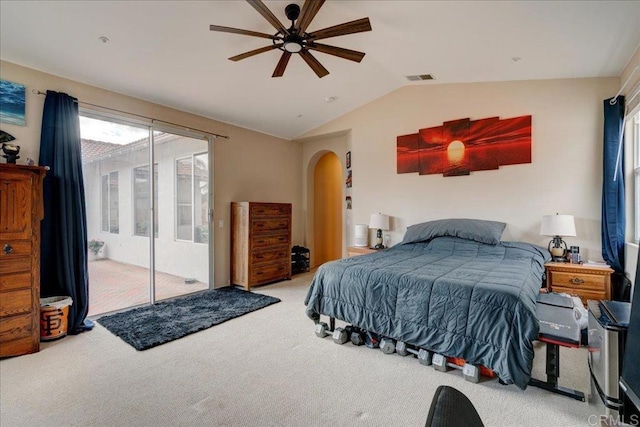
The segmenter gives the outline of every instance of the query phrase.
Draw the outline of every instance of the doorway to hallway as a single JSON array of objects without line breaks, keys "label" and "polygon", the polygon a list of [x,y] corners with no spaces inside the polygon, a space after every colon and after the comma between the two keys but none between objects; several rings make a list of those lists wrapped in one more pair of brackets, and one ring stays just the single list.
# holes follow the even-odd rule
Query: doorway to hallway
[{"label": "doorway to hallway", "polygon": [[327,152],[316,163],[313,176],[314,180],[313,190],[314,204],[314,257],[315,265],[318,266],[326,262],[342,258],[342,165],[336,154],[332,152]]}]

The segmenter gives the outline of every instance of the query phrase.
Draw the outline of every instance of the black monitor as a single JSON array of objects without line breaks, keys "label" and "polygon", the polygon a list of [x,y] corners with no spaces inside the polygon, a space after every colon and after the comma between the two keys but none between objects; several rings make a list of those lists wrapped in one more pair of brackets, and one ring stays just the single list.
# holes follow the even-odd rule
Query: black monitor
[{"label": "black monitor", "polygon": [[629,325],[626,340],[622,371],[620,379],[620,386],[626,397],[625,403],[630,403],[634,405],[636,411],[640,409],[640,363],[637,362],[640,355],[640,258],[640,251],[639,251],[634,284],[633,294],[631,300],[632,305]]}]

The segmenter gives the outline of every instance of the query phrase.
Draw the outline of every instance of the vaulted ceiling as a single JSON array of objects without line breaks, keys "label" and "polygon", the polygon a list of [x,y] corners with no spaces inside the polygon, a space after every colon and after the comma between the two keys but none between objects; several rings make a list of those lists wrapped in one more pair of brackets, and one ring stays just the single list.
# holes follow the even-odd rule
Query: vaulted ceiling
[{"label": "vaulted ceiling", "polygon": [[[293,55],[283,77],[271,78],[282,52],[274,50],[233,63],[226,58],[271,44],[268,39],[209,31],[210,23],[272,34],[276,30],[245,1],[15,1],[1,0],[0,5],[0,56],[2,60],[280,137],[293,138],[404,85],[585,77],[619,76],[640,43],[640,1],[326,1],[308,28],[308,32],[369,16],[373,31],[325,39],[324,43],[367,53],[360,64],[321,53],[313,53],[331,74],[319,79],[298,55]],[[303,0],[291,1],[264,1],[267,6],[285,26],[290,26],[283,9],[294,2],[302,6]],[[409,82],[405,75],[433,74],[434,81]],[[103,43],[99,37],[108,37],[109,43]]]}]

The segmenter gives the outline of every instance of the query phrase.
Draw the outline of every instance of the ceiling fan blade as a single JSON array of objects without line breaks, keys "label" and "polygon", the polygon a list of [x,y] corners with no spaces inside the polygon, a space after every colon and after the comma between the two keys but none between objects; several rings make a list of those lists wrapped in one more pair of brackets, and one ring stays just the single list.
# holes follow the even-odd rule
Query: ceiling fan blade
[{"label": "ceiling fan blade", "polygon": [[272,50],[279,47],[280,46],[282,46],[282,44],[278,44],[276,45],[272,45],[264,47],[247,52],[228,58],[229,60],[234,61],[238,61],[252,56]]},{"label": "ceiling fan blade", "polygon": [[309,49],[313,49],[324,53],[342,58],[356,62],[360,63],[365,55],[365,53],[348,49],[317,43],[310,43],[305,46]]},{"label": "ceiling fan blade", "polygon": [[326,0],[305,0],[305,3],[303,5],[300,16],[297,21],[295,27],[298,31],[299,34],[303,34],[306,30],[308,26],[324,3]]},{"label": "ceiling fan blade", "polygon": [[267,7],[261,0],[245,0],[255,9],[276,29],[285,35],[289,35],[288,31],[279,20]]},{"label": "ceiling fan blade", "polygon": [[284,51],[276,67],[272,76],[273,77],[279,77],[283,76],[285,70],[288,64],[289,60],[291,56],[291,53],[287,51]]},{"label": "ceiling fan blade", "polygon": [[253,31],[222,26],[214,25],[210,25],[210,30],[213,31],[231,33],[239,34],[243,35],[252,36],[271,39],[277,39],[272,35]]},{"label": "ceiling fan blade", "polygon": [[321,78],[329,74],[329,71],[323,66],[319,62],[308,50],[303,49],[300,53],[300,55],[305,61],[312,69],[316,73],[319,78]]},{"label": "ceiling fan blade", "polygon": [[319,30],[308,34],[311,41],[332,37],[362,32],[371,31],[372,29],[368,18],[363,18],[361,19],[345,23]]}]

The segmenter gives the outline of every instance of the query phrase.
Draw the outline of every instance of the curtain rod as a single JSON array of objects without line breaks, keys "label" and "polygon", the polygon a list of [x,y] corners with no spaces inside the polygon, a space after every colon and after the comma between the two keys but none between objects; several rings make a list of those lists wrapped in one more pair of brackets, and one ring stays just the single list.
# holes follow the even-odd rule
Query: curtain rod
[{"label": "curtain rod", "polygon": [[[640,68],[640,66],[636,66],[631,73],[618,92],[613,98],[609,101],[610,105],[615,105],[617,101],[617,99],[630,81],[633,76]],[[632,97],[633,100],[637,94],[637,93]]]},{"label": "curtain rod", "polygon": [[[153,123],[158,123],[171,125],[184,130],[189,131],[194,131],[202,133],[208,135],[212,135],[220,138],[229,139],[229,136],[214,133],[193,128],[186,127],[178,124],[149,117],[116,109],[111,108],[89,103],[76,100],[79,105],[91,106],[116,112],[138,117],[143,118],[149,120]],[[33,89],[32,93],[39,95],[46,95],[46,92],[43,92],[37,89]]]}]

